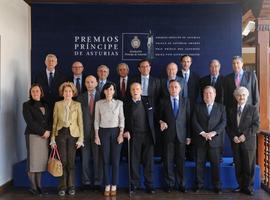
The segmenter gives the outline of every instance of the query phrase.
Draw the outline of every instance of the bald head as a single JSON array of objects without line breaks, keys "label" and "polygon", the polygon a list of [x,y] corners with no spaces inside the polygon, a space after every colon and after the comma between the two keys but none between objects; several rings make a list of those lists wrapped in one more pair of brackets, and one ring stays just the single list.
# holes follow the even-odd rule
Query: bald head
[{"label": "bald head", "polygon": [[98,82],[97,84],[97,80],[95,76],[91,75],[90,75],[86,77],[85,81],[85,85],[87,89],[88,92],[93,92],[97,86]]}]

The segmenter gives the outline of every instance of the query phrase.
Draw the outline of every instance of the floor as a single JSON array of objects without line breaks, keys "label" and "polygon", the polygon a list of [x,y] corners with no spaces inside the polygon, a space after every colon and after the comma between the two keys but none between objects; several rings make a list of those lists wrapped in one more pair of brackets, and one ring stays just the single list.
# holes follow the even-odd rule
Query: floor
[{"label": "floor", "polygon": [[218,195],[209,191],[202,191],[198,193],[192,192],[194,191],[189,191],[185,194],[175,191],[170,193],[166,193],[161,190],[157,190],[157,193],[153,195],[147,194],[142,190],[137,192],[129,197],[128,193],[124,190],[118,191],[118,195],[115,197],[107,197],[109,198],[103,197],[102,192],[82,191],[77,190],[76,196],[57,197],[56,190],[52,188],[48,189],[49,195],[41,197],[39,196],[34,196],[29,193],[26,188],[10,188],[5,192],[0,195],[0,200],[29,200],[48,199],[53,200],[60,199],[64,199],[95,200],[125,200],[129,199],[140,200],[177,200],[181,199],[190,200],[206,200],[230,200],[228,199],[237,200],[270,200],[270,194],[261,189],[255,192],[254,196],[249,196],[244,194],[238,193],[234,193],[228,190],[223,191],[223,193]]}]

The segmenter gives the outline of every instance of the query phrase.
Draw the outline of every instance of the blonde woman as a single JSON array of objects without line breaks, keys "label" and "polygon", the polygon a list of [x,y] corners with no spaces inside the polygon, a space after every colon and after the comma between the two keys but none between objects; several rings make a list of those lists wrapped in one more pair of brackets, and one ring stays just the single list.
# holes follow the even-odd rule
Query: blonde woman
[{"label": "blonde woman", "polygon": [[64,99],[55,103],[53,114],[53,126],[52,131],[51,144],[50,142],[52,148],[58,147],[60,156],[63,166],[63,175],[60,179],[60,182],[58,188],[58,196],[65,196],[66,192],[70,195],[75,195],[75,160],[76,150],[83,146],[83,139],[84,135],[83,130],[83,125],[81,104],[71,99],[77,95],[77,90],[74,84],[70,82],[64,82],[59,89],[59,93]]}]

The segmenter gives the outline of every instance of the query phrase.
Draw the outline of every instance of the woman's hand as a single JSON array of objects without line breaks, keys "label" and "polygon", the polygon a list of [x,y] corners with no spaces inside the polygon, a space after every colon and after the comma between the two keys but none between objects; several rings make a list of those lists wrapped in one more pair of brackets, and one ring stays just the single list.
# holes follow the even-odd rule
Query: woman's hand
[{"label": "woman's hand", "polygon": [[101,145],[100,139],[98,135],[96,135],[95,138],[95,142],[97,145]]},{"label": "woman's hand", "polygon": [[123,133],[119,133],[118,138],[117,136],[117,140],[118,144],[119,144],[123,143],[124,139],[123,137]]},{"label": "woman's hand", "polygon": [[50,144],[51,148],[52,149],[57,148],[57,144],[56,143],[52,143]]},{"label": "woman's hand", "polygon": [[42,136],[41,137],[45,139],[48,139],[50,136],[50,131],[46,130]]}]

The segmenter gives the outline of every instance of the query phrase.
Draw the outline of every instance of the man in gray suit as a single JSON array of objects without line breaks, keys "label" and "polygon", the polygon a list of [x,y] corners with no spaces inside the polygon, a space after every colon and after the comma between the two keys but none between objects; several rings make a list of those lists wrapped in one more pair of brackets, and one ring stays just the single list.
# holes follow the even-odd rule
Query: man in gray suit
[{"label": "man in gray suit", "polygon": [[84,137],[84,148],[82,148],[82,180],[83,188],[87,188],[93,185],[95,190],[99,189],[99,188],[102,183],[103,174],[102,165],[103,167],[102,161],[101,150],[99,146],[95,144],[94,139],[94,112],[95,102],[99,100],[100,94],[96,89],[97,85],[97,81],[95,77],[90,75],[85,78],[85,84],[87,91],[80,95],[77,99],[81,104],[82,109],[83,113]]},{"label": "man in gray suit", "polygon": [[233,191],[237,192],[242,192],[249,195],[253,195],[254,176],[256,157],[256,135],[259,128],[260,122],[258,109],[256,106],[248,104],[248,100],[249,92],[245,87],[238,87],[234,92],[235,99],[237,100],[237,104],[230,109],[228,113],[228,133],[231,140],[235,165],[235,170],[237,181],[240,186]]},{"label": "man in gray suit", "polygon": [[225,129],[226,123],[226,116],[225,107],[221,104],[215,102],[216,92],[215,88],[212,86],[206,86],[203,91],[203,103],[197,104],[194,110],[193,117],[193,123],[194,137],[196,149],[196,184],[195,191],[199,193],[199,190],[203,188],[204,182],[204,168],[207,156],[209,158],[211,165],[211,175],[212,179],[213,189],[215,193],[221,193],[220,175],[220,149],[223,144],[223,134]]}]

